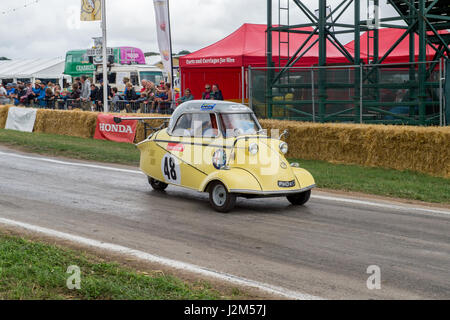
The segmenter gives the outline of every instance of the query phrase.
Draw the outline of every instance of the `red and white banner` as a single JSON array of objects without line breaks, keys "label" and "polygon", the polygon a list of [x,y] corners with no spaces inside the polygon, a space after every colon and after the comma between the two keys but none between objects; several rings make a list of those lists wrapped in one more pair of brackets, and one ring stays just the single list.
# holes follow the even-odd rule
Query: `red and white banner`
[{"label": "red and white banner", "polygon": [[106,140],[129,143],[133,143],[135,138],[137,125],[137,120],[124,120],[120,123],[116,123],[114,120],[115,115],[103,114],[98,114],[96,129],[94,139]]},{"label": "red and white banner", "polygon": [[170,21],[168,4],[168,0],[154,0],[154,6],[156,22],[157,37],[161,56],[165,71],[170,75],[172,75],[172,66],[170,36]]}]

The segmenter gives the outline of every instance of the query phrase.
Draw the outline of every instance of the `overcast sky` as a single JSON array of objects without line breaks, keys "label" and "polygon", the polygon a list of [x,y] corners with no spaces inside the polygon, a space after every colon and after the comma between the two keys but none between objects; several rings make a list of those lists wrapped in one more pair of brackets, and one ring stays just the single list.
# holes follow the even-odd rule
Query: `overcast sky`
[{"label": "overcast sky", "polygon": [[[92,37],[101,36],[100,22],[79,22],[80,0],[41,0],[24,8],[24,4],[29,4],[37,0],[1,0],[0,5],[0,56],[5,56],[12,59],[64,57],[67,50],[92,47]],[[244,23],[266,23],[266,0],[170,0],[173,48],[176,53],[183,49],[194,51],[219,40],[231,33]],[[108,46],[134,46],[147,51],[157,51],[153,0],[106,0],[107,10]],[[291,8],[291,23],[306,22],[305,18],[295,6],[293,1],[289,1]],[[395,16],[394,10],[382,1],[381,16]],[[317,9],[318,0],[301,0],[312,10]],[[353,21],[351,11],[340,20],[347,22]],[[366,0],[361,0],[363,9],[362,16],[366,16]],[[328,0],[329,4],[334,7],[342,1],[339,0]],[[278,23],[278,14],[275,13],[273,23]],[[278,0],[273,0],[274,4],[278,4]]]}]

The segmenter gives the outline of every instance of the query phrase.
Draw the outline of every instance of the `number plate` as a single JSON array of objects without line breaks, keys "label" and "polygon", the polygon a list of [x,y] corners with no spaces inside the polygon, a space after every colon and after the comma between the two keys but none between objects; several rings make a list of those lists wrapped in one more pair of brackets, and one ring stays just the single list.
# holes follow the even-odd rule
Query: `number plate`
[{"label": "number plate", "polygon": [[293,181],[278,181],[278,186],[281,188],[287,188],[294,187],[296,185],[295,180],[291,180]]}]

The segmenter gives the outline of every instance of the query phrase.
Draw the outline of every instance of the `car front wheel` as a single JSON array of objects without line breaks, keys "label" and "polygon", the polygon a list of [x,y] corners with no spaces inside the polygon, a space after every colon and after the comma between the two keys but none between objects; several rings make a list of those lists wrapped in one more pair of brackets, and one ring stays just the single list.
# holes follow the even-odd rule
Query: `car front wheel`
[{"label": "car front wheel", "polygon": [[303,205],[310,199],[311,191],[312,190],[308,190],[308,191],[287,196],[288,201],[292,204],[295,205]]},{"label": "car front wheel", "polygon": [[229,193],[224,185],[218,181],[214,181],[211,185],[209,189],[209,198],[211,206],[218,212],[226,213],[230,211],[234,208],[236,201],[236,195]]},{"label": "car front wheel", "polygon": [[152,187],[154,190],[159,191],[164,191],[168,186],[169,185],[158,180],[154,179],[150,177],[148,179],[149,183]]}]

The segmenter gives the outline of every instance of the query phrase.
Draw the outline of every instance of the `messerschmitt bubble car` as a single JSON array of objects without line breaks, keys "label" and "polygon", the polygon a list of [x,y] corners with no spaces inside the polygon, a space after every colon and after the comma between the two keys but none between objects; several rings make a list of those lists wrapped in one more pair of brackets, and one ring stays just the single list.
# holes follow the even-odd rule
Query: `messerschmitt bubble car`
[{"label": "messerschmitt bubble car", "polygon": [[184,103],[177,107],[170,118],[147,117],[139,118],[116,118],[116,121],[162,119],[169,121],[167,127],[154,132],[148,138],[137,145],[141,153],[140,168],[148,177],[149,182],[153,189],[163,192],[170,184],[208,193],[211,206],[219,212],[228,212],[234,208],[237,197],[253,198],[262,197],[286,197],[294,205],[303,205],[310,199],[311,190],[316,184],[311,174],[296,163],[289,163],[285,157],[289,145],[281,140],[281,136],[271,137],[261,127],[253,111],[244,105],[232,102],[204,100],[195,100]]}]

